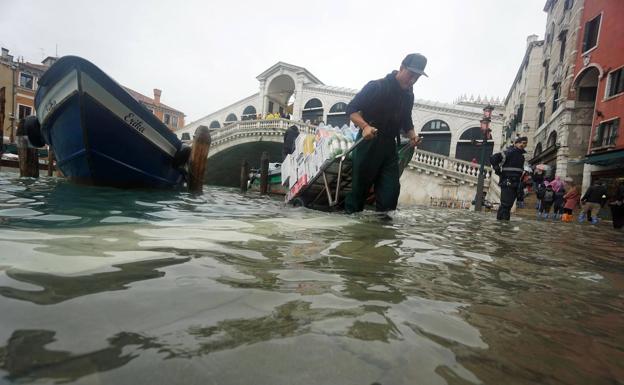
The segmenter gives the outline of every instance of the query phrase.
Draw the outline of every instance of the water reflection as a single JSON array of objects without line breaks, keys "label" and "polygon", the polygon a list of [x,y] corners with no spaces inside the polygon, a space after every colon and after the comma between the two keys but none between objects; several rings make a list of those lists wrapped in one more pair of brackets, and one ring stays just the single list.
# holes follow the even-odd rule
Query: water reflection
[{"label": "water reflection", "polygon": [[152,339],[135,333],[120,332],[108,340],[109,347],[96,351],[84,354],[74,354],[70,352],[47,349],[45,346],[55,341],[55,332],[48,330],[16,330],[10,337],[6,346],[0,346],[0,368],[9,373],[4,378],[11,381],[55,380],[56,383],[66,383],[91,374],[108,371],[125,365],[139,355],[135,353],[129,353],[126,349],[130,346],[137,350],[142,350],[160,347]]},{"label": "water reflection", "polygon": [[158,278],[165,275],[164,271],[157,270],[163,267],[184,263],[189,259],[177,258],[143,261],[112,266],[116,271],[77,276],[61,276],[49,274],[11,269],[6,272],[7,276],[16,281],[35,285],[38,290],[25,290],[7,286],[0,286],[0,295],[6,297],[30,302],[41,305],[49,305],[58,303],[82,296],[103,292],[123,290],[128,289],[128,285],[135,282]]}]

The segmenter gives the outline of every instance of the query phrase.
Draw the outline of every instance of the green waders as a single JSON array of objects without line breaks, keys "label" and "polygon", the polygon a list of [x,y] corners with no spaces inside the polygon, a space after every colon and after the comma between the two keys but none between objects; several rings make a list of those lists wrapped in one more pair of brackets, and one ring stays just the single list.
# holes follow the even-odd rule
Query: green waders
[{"label": "green waders", "polygon": [[[372,139],[363,141],[359,146],[354,149],[352,157],[352,191],[346,196],[345,209],[347,213],[352,213],[362,211],[372,185],[374,186],[376,205],[376,211],[388,211],[396,209],[400,190],[398,156],[396,138],[379,135]],[[362,136],[359,132],[357,139]]]}]

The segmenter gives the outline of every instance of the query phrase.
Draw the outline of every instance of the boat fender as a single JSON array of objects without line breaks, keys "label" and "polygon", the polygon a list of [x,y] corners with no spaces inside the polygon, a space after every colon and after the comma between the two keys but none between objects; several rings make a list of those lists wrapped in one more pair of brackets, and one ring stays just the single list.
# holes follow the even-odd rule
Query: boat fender
[{"label": "boat fender", "polygon": [[182,145],[180,149],[175,154],[173,159],[173,163],[174,167],[179,167],[185,164],[188,160],[190,156],[191,152],[191,148],[190,146]]},{"label": "boat fender", "polygon": [[46,144],[41,131],[39,122],[36,116],[32,115],[24,118],[24,129],[29,141],[32,146],[37,148],[42,147]]}]

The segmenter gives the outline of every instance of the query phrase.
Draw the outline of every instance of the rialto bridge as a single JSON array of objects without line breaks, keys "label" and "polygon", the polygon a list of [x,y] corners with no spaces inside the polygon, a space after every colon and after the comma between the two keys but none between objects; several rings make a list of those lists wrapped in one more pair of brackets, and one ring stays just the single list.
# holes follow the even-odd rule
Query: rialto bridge
[{"label": "rialto bridge", "polygon": [[[209,114],[177,131],[177,135],[183,139],[190,139],[198,126],[205,125],[211,129],[212,142],[209,154],[207,182],[215,184],[237,186],[242,161],[247,159],[253,168],[259,165],[260,154],[264,151],[269,151],[271,161],[281,161],[281,149],[284,131],[292,124],[296,124],[302,133],[313,133],[320,122],[340,126],[348,122],[344,108],[358,91],[325,85],[305,68],[279,62],[258,76],[259,92]],[[488,100],[454,104],[427,101],[417,99],[413,107],[412,116],[416,131],[424,136],[423,142],[402,179],[402,201],[413,203],[428,203],[430,198],[473,199],[476,180],[475,160],[479,160],[482,146],[476,140],[481,140],[480,121],[482,117],[482,104],[495,102]],[[491,125],[492,137],[486,145],[487,159],[492,151],[499,148],[502,132],[502,109],[494,111]],[[266,114],[288,114],[290,119],[265,119]]]}]

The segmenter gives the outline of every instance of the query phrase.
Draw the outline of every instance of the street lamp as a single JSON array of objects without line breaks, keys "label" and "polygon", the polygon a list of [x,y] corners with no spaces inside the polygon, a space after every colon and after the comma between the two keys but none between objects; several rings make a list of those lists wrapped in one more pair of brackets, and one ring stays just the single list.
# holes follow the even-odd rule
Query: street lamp
[{"label": "street lamp", "polygon": [[481,211],[483,204],[483,196],[485,172],[485,158],[487,142],[490,137],[491,130],[489,127],[491,120],[492,112],[495,108],[489,104],[483,108],[483,117],[480,123],[480,127],[482,135],[481,150],[481,155],[475,202],[475,211]]}]

